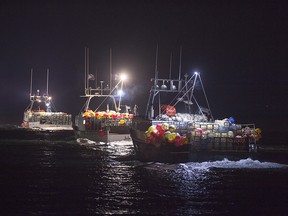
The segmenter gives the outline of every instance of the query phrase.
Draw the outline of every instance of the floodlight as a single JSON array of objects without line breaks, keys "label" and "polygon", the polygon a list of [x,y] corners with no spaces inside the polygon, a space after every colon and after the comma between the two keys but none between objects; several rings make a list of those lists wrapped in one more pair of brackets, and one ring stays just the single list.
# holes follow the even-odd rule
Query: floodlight
[{"label": "floodlight", "polygon": [[127,80],[127,75],[125,73],[121,73],[123,74],[120,74],[120,80],[123,81]]}]

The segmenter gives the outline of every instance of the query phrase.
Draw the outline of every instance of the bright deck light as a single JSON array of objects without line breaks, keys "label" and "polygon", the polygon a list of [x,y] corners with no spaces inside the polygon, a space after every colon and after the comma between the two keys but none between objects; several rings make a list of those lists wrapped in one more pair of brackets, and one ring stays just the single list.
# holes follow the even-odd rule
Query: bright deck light
[{"label": "bright deck light", "polygon": [[120,80],[123,81],[127,80],[127,75],[125,73],[121,73],[123,74],[120,74]]},{"label": "bright deck light", "polygon": [[124,95],[124,91],[122,90],[118,90],[117,94],[119,94],[117,95],[122,97]]}]

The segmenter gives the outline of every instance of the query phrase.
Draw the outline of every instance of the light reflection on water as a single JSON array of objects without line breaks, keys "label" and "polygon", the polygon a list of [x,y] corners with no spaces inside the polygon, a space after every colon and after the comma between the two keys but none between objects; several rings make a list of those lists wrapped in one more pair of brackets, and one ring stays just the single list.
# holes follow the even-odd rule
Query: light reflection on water
[{"label": "light reflection on water", "polygon": [[71,143],[55,142],[49,143],[35,142],[5,143],[0,145],[1,159],[1,183],[0,188],[5,199],[3,203],[8,207],[4,215],[16,214],[21,215],[33,214],[38,215],[48,214],[55,215],[136,214],[149,215],[235,215],[239,212],[243,215],[269,215],[273,213],[280,215],[288,210],[287,204],[288,178],[287,165],[271,163],[263,163],[249,159],[237,161],[230,161],[226,160],[213,162],[169,164],[157,163],[143,163],[135,160],[132,141],[113,142],[108,144],[84,141],[80,143]]},{"label": "light reflection on water", "polygon": [[[150,164],[145,167],[149,174],[155,185],[151,188],[158,193],[159,197],[164,194],[174,200],[178,200],[181,205],[177,206],[176,214],[209,215],[259,215],[257,214],[271,215],[275,214],[284,215],[283,212],[287,212],[287,208],[284,203],[288,201],[287,189],[288,178],[287,165],[265,162],[256,161],[249,159],[237,161],[226,160],[213,162],[173,164]],[[160,190],[155,189],[161,185]],[[155,183],[153,178],[159,182]]]}]

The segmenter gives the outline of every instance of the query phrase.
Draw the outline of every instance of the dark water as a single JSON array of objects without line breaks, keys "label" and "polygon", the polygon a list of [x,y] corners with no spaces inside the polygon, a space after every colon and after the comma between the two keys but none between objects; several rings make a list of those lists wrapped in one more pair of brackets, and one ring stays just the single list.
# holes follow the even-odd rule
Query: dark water
[{"label": "dark water", "polygon": [[136,160],[133,156],[132,143],[127,141],[104,144],[66,142],[16,141],[2,142],[0,146],[0,160],[1,170],[0,175],[1,204],[0,215],[102,215],[106,214],[117,215],[209,215],[288,215],[288,166],[274,163],[261,163],[250,159],[233,162],[225,160],[215,162],[176,164],[142,163]]}]

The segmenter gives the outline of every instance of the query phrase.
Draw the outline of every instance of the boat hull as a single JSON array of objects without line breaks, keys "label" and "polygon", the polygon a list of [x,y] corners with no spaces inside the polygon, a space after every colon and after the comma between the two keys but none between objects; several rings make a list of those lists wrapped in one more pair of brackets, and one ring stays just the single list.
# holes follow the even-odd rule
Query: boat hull
[{"label": "boat hull", "polygon": [[86,138],[93,141],[98,142],[111,142],[125,140],[130,140],[130,134],[124,133],[111,133],[108,131],[105,132],[105,134],[100,136],[99,133],[99,131],[76,131],[77,137],[78,138]]},{"label": "boat hull", "polygon": [[52,130],[35,129],[18,127],[16,126],[10,126],[12,127],[8,127],[0,128],[0,139],[3,140],[41,140],[54,141],[63,140],[65,141],[76,140],[76,137],[74,132],[72,129]]},{"label": "boat hull", "polygon": [[125,140],[130,139],[130,130],[129,132],[130,126],[128,125],[115,125],[116,120],[106,119],[107,118],[98,119],[95,117],[91,117],[89,118],[81,116],[83,115],[79,115],[77,116],[76,116],[74,129],[76,133],[78,138],[86,138],[93,141],[98,142],[109,142]]},{"label": "boat hull", "polygon": [[172,143],[166,143],[159,145],[145,142],[144,132],[136,129],[131,129],[131,136],[133,143],[137,159],[144,162],[163,162],[167,163],[190,162],[197,162],[210,161],[221,160],[225,158],[231,160],[236,160],[248,158],[257,158],[258,154],[255,149],[249,148],[250,147],[245,145],[239,146],[235,144],[227,145],[227,143],[217,143],[213,145],[203,145],[203,143],[195,142],[191,142],[178,147]]},{"label": "boat hull", "polygon": [[206,145],[202,142],[192,142],[178,147],[170,143],[160,144],[162,145],[157,145],[150,143],[145,143],[144,131],[139,130],[135,129],[131,129],[130,132],[133,143],[136,156],[137,159],[143,162],[155,162],[172,163],[191,162],[195,162],[216,161],[226,159],[233,161],[250,158],[262,162],[273,162],[277,163],[288,164],[288,148],[286,147],[279,148],[271,146],[257,146],[255,149],[255,146],[248,146],[242,143],[242,144],[222,142],[210,142],[210,144]]}]

